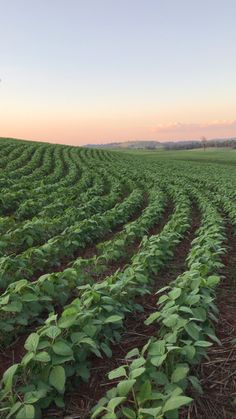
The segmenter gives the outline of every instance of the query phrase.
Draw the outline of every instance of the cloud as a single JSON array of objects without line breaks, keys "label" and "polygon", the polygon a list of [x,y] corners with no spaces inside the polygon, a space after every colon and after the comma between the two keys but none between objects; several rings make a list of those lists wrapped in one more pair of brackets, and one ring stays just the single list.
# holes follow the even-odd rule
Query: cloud
[{"label": "cloud", "polygon": [[150,127],[150,132],[159,136],[163,136],[163,138],[170,137],[175,137],[179,139],[182,135],[183,139],[187,136],[189,138],[197,137],[203,135],[214,136],[219,136],[236,135],[236,120],[215,120],[210,122],[202,123],[194,123],[176,122],[172,122],[165,124],[159,123],[154,126]]}]

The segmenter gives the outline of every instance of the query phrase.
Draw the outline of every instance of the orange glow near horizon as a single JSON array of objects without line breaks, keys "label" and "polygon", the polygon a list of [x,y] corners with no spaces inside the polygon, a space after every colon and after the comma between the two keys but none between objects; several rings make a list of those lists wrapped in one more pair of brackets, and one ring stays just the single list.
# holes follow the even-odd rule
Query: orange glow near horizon
[{"label": "orange glow near horizon", "polygon": [[103,144],[111,142],[119,142],[137,140],[152,140],[163,141],[182,140],[199,139],[203,135],[209,138],[221,138],[236,137],[236,120],[218,120],[209,122],[199,123],[178,122],[160,123],[155,124],[153,120],[148,124],[146,120],[121,120],[103,119],[80,120],[50,119],[40,118],[36,121],[32,119],[19,118],[18,120],[6,121],[1,121],[0,130],[0,136],[10,138],[18,138],[22,139],[74,145],[97,144]]}]

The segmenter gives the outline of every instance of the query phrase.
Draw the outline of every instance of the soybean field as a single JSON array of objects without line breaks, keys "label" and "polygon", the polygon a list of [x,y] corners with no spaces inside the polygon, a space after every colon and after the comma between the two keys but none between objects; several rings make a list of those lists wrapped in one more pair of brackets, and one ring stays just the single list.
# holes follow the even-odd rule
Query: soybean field
[{"label": "soybean field", "polygon": [[113,151],[7,139],[0,139],[0,351],[0,417],[22,419],[96,419],[154,419],[220,419],[236,418],[236,150],[218,150],[139,152]]}]

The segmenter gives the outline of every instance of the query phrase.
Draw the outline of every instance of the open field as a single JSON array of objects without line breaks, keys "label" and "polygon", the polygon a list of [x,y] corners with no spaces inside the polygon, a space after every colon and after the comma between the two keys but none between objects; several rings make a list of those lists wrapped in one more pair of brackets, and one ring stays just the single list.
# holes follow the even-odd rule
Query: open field
[{"label": "open field", "polygon": [[236,418],[236,281],[236,150],[218,149],[167,152],[111,151],[0,139],[0,184],[1,188],[0,225],[0,363],[1,377],[0,400],[0,417],[22,419],[47,418],[162,419],[219,419]]}]

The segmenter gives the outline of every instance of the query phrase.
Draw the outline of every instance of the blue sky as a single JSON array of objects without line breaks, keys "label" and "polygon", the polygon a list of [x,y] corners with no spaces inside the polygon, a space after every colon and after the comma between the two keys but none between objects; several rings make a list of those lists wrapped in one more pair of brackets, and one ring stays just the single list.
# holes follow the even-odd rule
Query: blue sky
[{"label": "blue sky", "polygon": [[0,135],[76,144],[137,139],[171,139],[225,136],[236,136],[236,75],[236,27],[235,23],[236,1],[139,0],[0,0],[1,11],[0,20],[0,79]]}]

